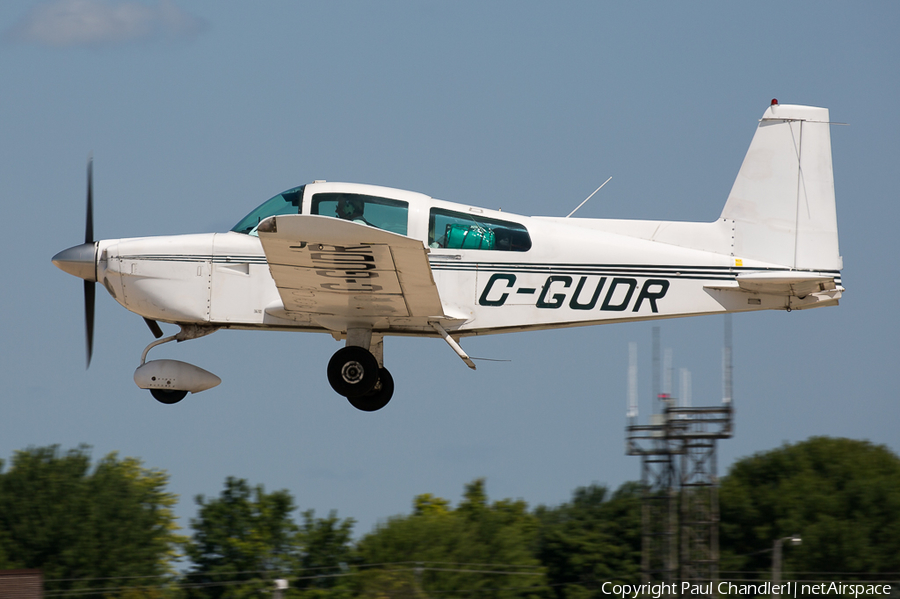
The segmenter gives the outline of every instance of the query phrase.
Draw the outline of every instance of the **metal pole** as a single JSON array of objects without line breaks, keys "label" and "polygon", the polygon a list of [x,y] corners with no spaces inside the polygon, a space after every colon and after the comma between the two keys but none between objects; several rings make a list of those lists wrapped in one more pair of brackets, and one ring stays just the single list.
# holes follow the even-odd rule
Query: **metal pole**
[{"label": "metal pole", "polygon": [[287,579],[277,579],[273,582],[275,583],[275,588],[273,594],[273,599],[283,599],[283,591],[289,588],[289,584]]},{"label": "metal pole", "polygon": [[780,594],[775,592],[775,585],[781,585],[782,555],[782,546],[784,541],[790,541],[792,545],[797,545],[801,544],[802,540],[799,534],[795,534],[790,536],[778,539],[774,542],[773,549],[772,584],[773,586],[772,599],[777,599]]},{"label": "metal pole", "polygon": [[773,552],[772,579],[772,584],[773,590],[772,595],[772,599],[778,599],[778,594],[774,591],[775,586],[780,584],[781,572],[782,550],[782,544],[785,539],[781,538],[774,541]]}]

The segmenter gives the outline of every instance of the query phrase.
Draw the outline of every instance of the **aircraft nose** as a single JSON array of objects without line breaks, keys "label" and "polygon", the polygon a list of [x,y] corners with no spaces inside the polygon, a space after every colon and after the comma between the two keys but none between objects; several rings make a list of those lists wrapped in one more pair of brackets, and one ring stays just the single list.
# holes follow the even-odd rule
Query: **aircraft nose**
[{"label": "aircraft nose", "polygon": [[96,243],[93,242],[71,247],[56,254],[52,259],[53,264],[62,270],[72,275],[91,282],[97,282],[96,269]]}]

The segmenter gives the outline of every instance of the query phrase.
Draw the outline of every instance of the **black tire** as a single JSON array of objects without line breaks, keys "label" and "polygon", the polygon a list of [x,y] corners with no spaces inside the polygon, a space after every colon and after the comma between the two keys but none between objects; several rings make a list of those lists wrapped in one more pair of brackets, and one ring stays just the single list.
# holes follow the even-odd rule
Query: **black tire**
[{"label": "black tire", "polygon": [[161,403],[169,405],[175,404],[181,401],[189,393],[185,390],[177,390],[155,389],[150,389],[151,394],[155,399]]},{"label": "black tire", "polygon": [[379,369],[379,380],[374,389],[369,393],[361,397],[353,398],[347,398],[352,406],[359,410],[367,412],[373,412],[381,409],[387,405],[392,397],[394,389],[394,384],[392,376],[386,368]]},{"label": "black tire", "polygon": [[361,397],[372,391],[378,382],[379,370],[376,358],[367,350],[361,347],[353,346],[348,346],[336,352],[330,360],[327,369],[328,380],[334,390],[339,394],[349,398]]}]

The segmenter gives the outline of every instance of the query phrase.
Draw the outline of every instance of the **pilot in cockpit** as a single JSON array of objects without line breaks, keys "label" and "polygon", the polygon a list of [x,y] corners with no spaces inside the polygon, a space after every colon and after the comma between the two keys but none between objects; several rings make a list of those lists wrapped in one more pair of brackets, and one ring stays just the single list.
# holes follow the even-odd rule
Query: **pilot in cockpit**
[{"label": "pilot in cockpit", "polygon": [[350,195],[341,195],[338,201],[335,211],[337,217],[346,220],[361,224],[372,226],[364,217],[364,213],[365,203],[361,198]]}]

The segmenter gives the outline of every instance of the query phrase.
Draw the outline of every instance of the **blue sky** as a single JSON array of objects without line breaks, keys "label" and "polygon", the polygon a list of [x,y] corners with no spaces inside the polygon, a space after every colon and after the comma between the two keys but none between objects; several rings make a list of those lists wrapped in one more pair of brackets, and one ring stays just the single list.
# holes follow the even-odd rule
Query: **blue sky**
[{"label": "blue sky", "polygon": [[[0,5],[0,188],[4,213],[0,420],[0,459],[30,445],[92,445],[96,458],[114,450],[169,472],[184,527],[195,512],[194,495],[217,495],[229,474],[293,493],[299,506],[358,519],[357,534],[365,533],[381,518],[409,511],[413,495],[429,492],[457,501],[466,482],[484,476],[492,498],[522,498],[533,505],[565,502],[576,487],[596,482],[614,486],[639,478],[639,460],[623,455],[628,342],[639,343],[641,417],[651,406],[651,322],[470,339],[463,344],[472,355],[510,361],[481,363],[473,373],[439,340],[387,339],[384,351],[398,388],[389,407],[376,414],[358,413],[329,389],[324,366],[339,345],[326,335],[230,332],[154,350],[154,357],[187,360],[222,376],[223,384],[170,408],[135,387],[131,376],[151,335],[141,320],[99,291],[94,361],[85,373],[81,283],[50,265],[53,253],[82,241],[86,157],[95,152],[95,235],[104,238],[227,230],[261,201],[285,189],[316,179],[374,183],[521,214],[565,215],[610,175],[613,180],[578,213],[587,217],[713,221],[718,217],[757,123],[770,100],[824,106],[841,125],[831,128],[845,295],[839,308],[737,315],[734,319],[736,436],[720,444],[720,473],[740,457],[820,434],[865,439],[900,450],[897,242],[898,84],[900,5],[890,2],[637,3],[435,2],[266,2],[94,0],[8,1]],[[674,366],[692,371],[694,405],[721,400],[721,316],[660,322],[663,346],[673,348]]]}]

